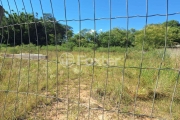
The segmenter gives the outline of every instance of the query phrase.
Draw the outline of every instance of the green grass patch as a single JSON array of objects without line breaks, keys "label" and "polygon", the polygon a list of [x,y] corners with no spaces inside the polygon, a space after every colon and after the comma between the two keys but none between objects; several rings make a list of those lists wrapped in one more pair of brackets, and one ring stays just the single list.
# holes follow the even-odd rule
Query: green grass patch
[{"label": "green grass patch", "polygon": [[[175,59],[170,57],[167,53],[163,60],[163,52],[158,50],[147,51],[142,53],[141,51],[134,48],[129,49],[115,48],[111,48],[108,56],[107,48],[98,48],[95,55],[95,67],[92,66],[94,54],[92,49],[88,48],[75,48],[71,51],[63,48],[61,46],[57,46],[57,48],[50,46],[45,46],[39,47],[31,45],[25,46],[7,47],[7,51],[5,47],[1,47],[1,53],[4,53],[5,51],[9,54],[13,54],[23,52],[38,53],[45,54],[47,53],[46,49],[48,48],[48,61],[44,60],[43,61],[16,59],[0,58],[0,99],[0,112],[3,118],[12,119],[24,119],[29,117],[27,112],[34,111],[37,107],[37,105],[44,105],[48,106],[52,104],[53,98],[47,100],[45,96],[57,96],[57,89],[59,92],[58,96],[66,98],[66,88],[69,83],[69,89],[74,89],[73,92],[78,92],[78,83],[76,80],[80,79],[82,84],[88,86],[85,89],[89,90],[92,83],[92,97],[100,103],[104,103],[105,109],[109,110],[114,109],[120,109],[124,112],[133,112],[135,95],[137,97],[137,101],[138,106],[135,113],[145,114],[149,115],[151,111],[152,103],[154,95],[154,90],[156,90],[154,111],[153,115],[163,117],[169,119],[169,106],[171,102],[173,90],[178,76],[178,71],[174,70],[179,63],[174,63]],[[178,82],[173,104],[173,119],[179,119],[180,88],[180,84]],[[72,66],[68,68],[62,65],[62,54],[68,52],[75,57]],[[70,91],[68,96],[74,96],[76,94]],[[141,58],[143,55],[143,61]]]}]

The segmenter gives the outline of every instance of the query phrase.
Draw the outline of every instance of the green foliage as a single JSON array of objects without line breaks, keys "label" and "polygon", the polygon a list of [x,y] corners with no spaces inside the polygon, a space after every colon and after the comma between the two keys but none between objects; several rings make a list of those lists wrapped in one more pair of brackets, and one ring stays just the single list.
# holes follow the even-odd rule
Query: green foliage
[{"label": "green foliage", "polygon": [[7,47],[9,45],[5,44],[0,44],[0,48],[3,47]]},{"label": "green foliage", "polygon": [[[169,20],[171,21],[167,21],[167,26],[172,27],[180,27],[180,25],[179,21],[173,20]],[[166,22],[165,22],[161,24],[165,25],[163,26],[166,26]]]},{"label": "green foliage", "polygon": [[[125,46],[129,47],[132,46],[133,41],[134,39],[133,34],[134,34],[133,30],[135,29],[132,29],[132,31],[127,31],[123,29],[115,28],[114,27],[111,31],[103,32],[102,31],[99,35],[99,43],[100,47],[108,47],[108,45],[110,46],[114,46],[127,47]],[[127,35],[129,36],[127,40]]]},{"label": "green foliage", "polygon": [[[144,29],[137,32],[135,38],[135,45],[140,46],[140,48],[143,44],[143,40],[144,42],[144,48],[145,50],[151,48],[157,48],[161,47],[165,45],[165,30],[166,32],[165,26],[164,26],[160,24],[151,24],[153,25],[149,25],[144,28]],[[173,42],[168,40],[167,43],[168,46],[172,44],[170,43]],[[146,33],[143,32],[146,31]]]},{"label": "green foliage", "polygon": [[75,47],[74,46],[73,51],[84,52],[92,52],[92,49],[87,47]]},{"label": "green foliage", "polygon": [[67,42],[63,44],[62,45],[63,48],[67,48],[67,51],[72,51],[74,46],[76,45],[72,42]]},{"label": "green foliage", "polygon": [[[71,50],[75,47],[88,47],[92,49],[96,49],[100,47],[104,47],[106,48],[110,46],[117,47],[132,47],[136,46],[136,48],[142,48],[143,42],[144,40],[144,49],[147,50],[163,47],[165,46],[165,43],[168,47],[173,46],[180,43],[180,25],[179,21],[173,20],[168,21],[161,24],[152,24],[148,25],[141,30],[135,30],[133,27],[129,30],[118,28],[114,28],[108,31],[98,33],[94,30],[90,29],[82,29],[79,33],[75,34],[73,32],[73,28],[70,26],[61,24],[49,13],[43,13],[43,17],[37,18],[32,14],[21,12],[18,14],[13,11],[9,13],[5,10],[6,15],[3,18],[1,26],[8,26],[0,30],[1,44],[7,44],[11,46],[22,45],[22,44],[26,45],[31,43],[38,46],[51,45],[62,45],[62,48],[68,47],[67,49]],[[166,37],[166,24],[167,26],[167,40]],[[70,43],[66,43],[67,40]],[[146,35],[145,33],[146,30]]]},{"label": "green foliage", "polygon": [[16,47],[12,47],[8,49],[9,53],[14,54],[18,54],[20,52],[18,48]]},{"label": "green foliage", "polygon": [[[144,49],[147,50],[152,49],[150,48],[155,48],[164,47],[166,42],[166,46],[168,47],[171,46],[175,43],[180,43],[180,27],[177,27],[175,23],[174,22],[174,21],[169,22],[171,23],[167,23],[169,24],[167,28],[167,34],[166,33],[166,27],[163,22],[163,24],[152,24],[147,26],[143,29],[137,32],[135,36],[136,40],[135,38],[135,45],[141,47],[142,47],[143,43],[144,40]],[[166,40],[166,35],[167,35],[167,39]],[[145,32],[146,30],[146,34]]]},{"label": "green foliage", "polygon": [[[68,69],[53,61],[57,59],[57,52],[59,57],[58,62],[61,62],[60,56],[67,50],[69,40],[66,44],[57,46],[52,45],[44,46],[40,47],[40,54],[46,53],[48,47],[48,68],[47,65],[47,61],[26,60],[14,59],[12,64],[12,59],[8,59],[0,58],[0,63],[3,63],[3,67],[0,72],[0,88],[4,91],[6,90],[13,91],[17,89],[17,81],[19,80],[18,92],[19,91],[18,101],[13,92],[8,92],[8,97],[6,98],[7,92],[0,92],[1,97],[0,98],[1,101],[0,106],[4,106],[6,100],[5,110],[0,108],[0,112],[5,114],[8,120],[9,119],[13,118],[14,102],[17,101],[17,105],[15,115],[18,119],[29,119],[25,112],[34,114],[34,109],[36,109],[36,105],[48,105],[52,108],[53,104],[51,102],[56,99],[49,99],[52,101],[47,101],[46,98],[41,96],[37,97],[31,94],[28,95],[28,100],[22,93],[26,92],[35,93],[42,95],[55,96],[58,85],[66,87],[67,75],[69,75],[69,96],[73,99],[78,93],[79,76],[81,80],[81,84],[83,88],[80,92],[82,93],[86,93],[86,97],[90,95],[87,91],[89,91],[91,82],[93,76],[92,89],[92,98],[99,103],[104,102],[106,110],[110,110],[114,108],[121,102],[121,111],[126,112],[133,107],[135,95],[136,95],[139,107],[137,110],[142,114],[144,109],[151,112],[151,109],[147,109],[152,106],[152,100],[157,79],[158,79],[158,86],[156,92],[155,109],[162,113],[154,112],[155,116],[163,116],[169,114],[169,101],[172,96],[174,86],[177,80],[178,72],[174,66],[178,63],[179,58],[175,59],[168,57],[163,61],[162,70],[158,69],[162,61],[163,50],[157,49],[152,51],[148,51],[143,54],[142,70],[138,69],[141,62],[141,50],[134,49],[136,47],[129,48],[115,47],[109,48],[110,51],[109,56],[110,60],[114,59],[117,60],[117,67],[108,67],[108,73],[106,64],[108,57],[108,48],[100,47],[96,50],[95,58],[100,64],[94,65],[94,73],[92,73],[92,66],[84,65],[81,66],[82,70],[79,75],[79,66],[76,61],[74,65]],[[83,64],[87,62],[91,63],[91,59],[86,58],[93,58],[93,52],[91,48],[79,47],[73,47],[73,51],[69,53],[74,56],[75,60],[81,55],[81,63]],[[179,119],[180,83],[177,86],[173,104],[174,115]],[[19,51],[23,48],[23,53],[25,48],[35,49],[37,46],[31,44],[13,47],[7,47],[8,50],[15,49]],[[60,87],[60,92],[62,98],[67,98],[66,94],[61,94],[67,91],[65,87]],[[124,68],[125,57],[123,53],[127,52],[126,63]],[[140,79],[137,95],[136,93],[138,82]],[[172,69],[163,69],[164,68],[174,68]],[[101,62],[102,56],[104,60]],[[9,74],[9,70],[11,70],[11,74]],[[159,70],[161,74],[157,74]],[[168,109],[167,112],[163,109]],[[58,77],[58,84],[56,80]],[[57,47],[58,51],[56,51],[56,47]],[[38,65],[40,66],[38,70]]]},{"label": "green foliage", "polygon": [[71,36],[70,41],[74,42],[77,47],[81,47],[79,46],[84,47],[94,47],[94,43],[96,47],[97,45],[98,47],[97,43],[98,45],[98,33],[95,31],[88,29],[84,29],[82,30],[77,34],[75,34],[72,38]]},{"label": "green foliage", "polygon": [[[68,33],[68,37],[70,37],[73,35],[72,28],[72,27],[64,25],[61,24],[55,21],[55,18],[48,17],[42,18],[39,19],[34,17],[34,15],[27,13],[21,12],[20,14],[14,13],[9,14],[6,10],[6,16],[4,16],[1,26],[5,26],[9,25],[8,27],[4,27],[3,32],[1,28],[0,36],[1,38],[3,37],[2,43],[5,44],[9,44],[12,46],[16,45],[27,44],[32,43],[38,45],[46,45],[53,44],[53,45],[57,44],[61,44],[61,42],[66,36],[66,30]],[[53,20],[54,22],[50,22],[49,20]],[[55,30],[57,34],[55,35]],[[42,21],[46,20],[45,21],[45,22]]]},{"label": "green foliage", "polygon": [[170,27],[168,30],[168,40],[171,41],[172,41],[172,45],[179,44],[180,44],[180,27]]},{"label": "green foliage", "polygon": [[112,52],[122,52],[126,51],[126,48],[118,47],[112,47],[108,48],[102,47],[100,47],[96,50],[99,52],[109,52],[107,51]]}]

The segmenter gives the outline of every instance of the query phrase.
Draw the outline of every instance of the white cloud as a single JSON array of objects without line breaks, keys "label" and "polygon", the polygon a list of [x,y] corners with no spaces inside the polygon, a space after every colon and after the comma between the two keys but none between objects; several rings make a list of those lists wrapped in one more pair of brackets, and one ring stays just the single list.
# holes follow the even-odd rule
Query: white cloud
[{"label": "white cloud", "polygon": [[91,34],[92,34],[96,31],[92,29],[89,31],[87,32]]},{"label": "white cloud", "polygon": [[104,30],[100,29],[97,31],[101,32]]}]

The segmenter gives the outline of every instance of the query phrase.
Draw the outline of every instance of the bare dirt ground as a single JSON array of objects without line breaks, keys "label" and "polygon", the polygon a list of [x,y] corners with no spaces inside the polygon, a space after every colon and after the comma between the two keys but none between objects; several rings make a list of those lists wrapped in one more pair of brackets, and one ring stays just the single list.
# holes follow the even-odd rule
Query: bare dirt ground
[{"label": "bare dirt ground", "polygon": [[[69,85],[69,92],[68,90],[69,95],[67,97],[67,87],[64,87],[64,89],[59,96],[67,99],[63,99],[53,100],[51,104],[46,106],[47,105],[41,105],[30,113],[30,119],[38,119],[57,120],[78,120],[76,119],[83,120],[112,120],[120,118],[118,119],[121,120],[132,120],[135,118],[135,120],[150,120],[151,118],[146,116],[147,115],[143,116],[134,115],[136,116],[134,118],[133,114],[127,113],[120,113],[118,114],[116,109],[115,108],[110,111],[105,109],[103,113],[103,103],[97,102],[99,101],[95,99],[97,98],[91,97],[90,99],[90,84],[81,83],[80,88],[80,100],[79,99],[78,95],[79,91],[78,80],[77,80],[70,81],[74,84]],[[140,106],[138,103],[137,107],[141,108],[142,106],[143,104],[144,106],[144,111],[148,113],[149,112],[150,114],[151,110],[143,103]],[[156,118],[152,118],[154,120],[161,120],[157,118]],[[78,107],[78,100],[80,101],[79,108]],[[90,100],[90,107],[89,104],[89,98]],[[63,92],[64,90],[64,94]],[[79,114],[78,112],[79,110]]]},{"label": "bare dirt ground", "polygon": [[[103,103],[100,103],[96,98],[92,97],[90,97],[90,81],[89,84],[85,83],[82,82],[79,87],[78,83],[78,79],[75,80],[71,80],[68,82],[72,84],[68,86],[69,88],[67,93],[67,86],[64,86],[59,95],[59,99],[58,100],[56,99],[52,100],[51,104],[47,105],[39,105],[39,107],[34,109],[29,115],[31,116],[30,119],[37,119],[58,120],[67,120],[65,119],[74,120],[78,120],[76,119],[83,120],[88,120],[86,119],[93,120],[112,120],[116,119],[123,120],[134,120],[132,119],[139,120],[148,120],[152,119],[150,117],[146,116],[137,116],[136,114],[134,118],[133,114],[122,113],[118,114],[116,109],[114,107],[113,111],[103,110]],[[180,54],[180,48],[175,48],[173,49],[167,49],[167,54],[174,59],[178,61],[180,64],[179,60]],[[144,105],[144,109],[145,113],[150,113],[151,111],[152,110],[145,105],[147,104],[142,102],[137,105],[137,108],[143,108]],[[154,120],[161,120],[163,119],[157,118],[152,118]],[[89,104],[89,99],[90,101],[90,107]],[[80,99],[79,96],[79,92],[80,94]]]}]

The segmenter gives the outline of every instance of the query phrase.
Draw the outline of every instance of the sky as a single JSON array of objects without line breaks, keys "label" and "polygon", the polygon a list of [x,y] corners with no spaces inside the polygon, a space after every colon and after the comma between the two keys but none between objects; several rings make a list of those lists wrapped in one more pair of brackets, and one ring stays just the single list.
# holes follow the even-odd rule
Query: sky
[{"label": "sky", "polygon": [[[125,29],[129,29],[134,28],[138,30],[142,29],[146,24],[146,17],[135,17],[127,19],[127,15],[130,16],[146,16],[147,8],[146,2],[148,1],[148,15],[152,15],[156,14],[167,15],[167,6],[168,8],[168,14],[179,13],[175,15],[169,15],[167,20],[175,20],[180,21],[180,0],[168,0],[168,6],[167,4],[167,0],[5,0],[0,0],[0,4],[4,7],[4,9],[8,11],[13,10],[16,12],[18,11],[23,12],[32,13],[32,8],[33,8],[34,13],[38,13],[37,17],[41,17],[43,13],[48,13],[53,14],[57,21],[60,20],[60,24],[66,24],[74,28],[73,29],[74,33],[78,33],[81,30],[85,28],[93,30],[100,32],[102,31],[104,32],[115,27]],[[157,23],[161,23],[166,21],[167,17],[165,16],[155,16],[147,18],[147,24]],[[31,6],[30,1],[32,2],[32,7]],[[117,18],[115,19],[109,19],[111,18]],[[50,6],[52,2],[52,7]],[[40,8],[42,4],[42,9]],[[97,19],[98,20],[94,20],[94,18]],[[24,1],[24,6],[23,4]],[[8,5],[9,2],[9,7]],[[17,9],[16,7],[17,4]],[[127,7],[128,4],[128,9]]]}]

